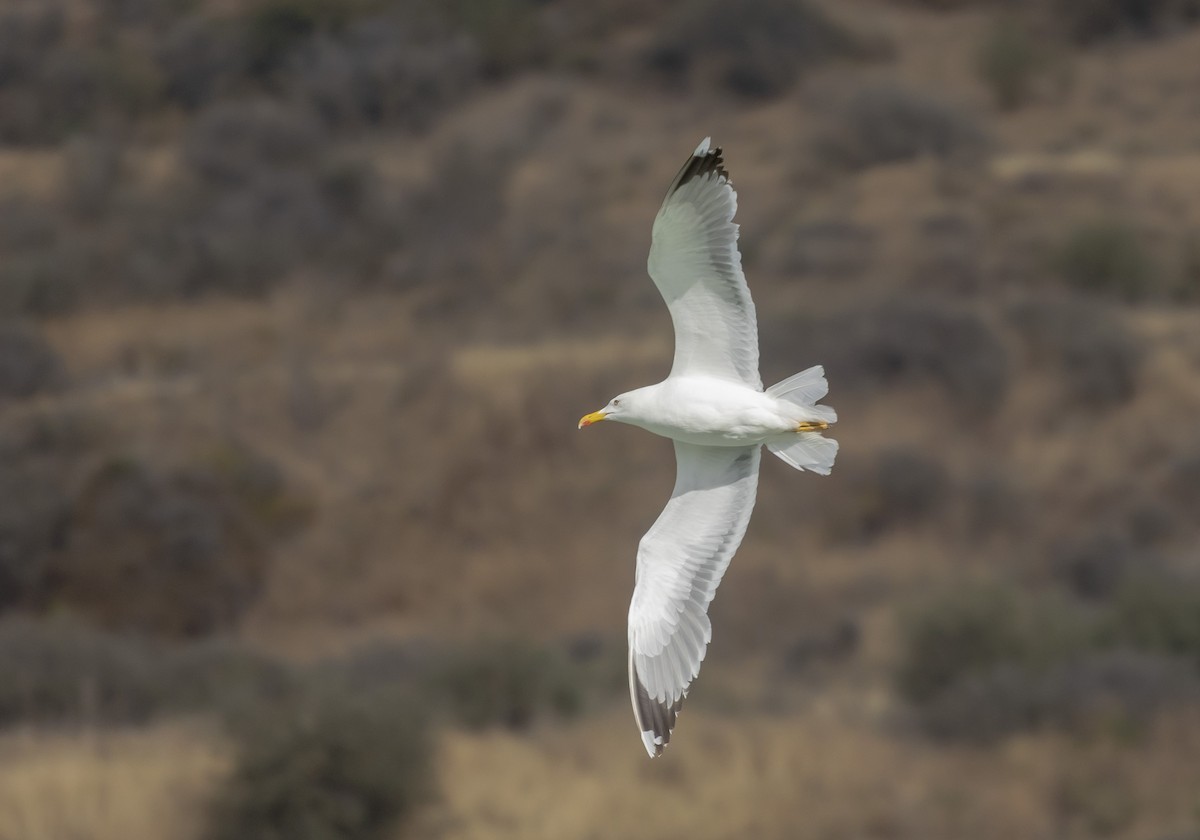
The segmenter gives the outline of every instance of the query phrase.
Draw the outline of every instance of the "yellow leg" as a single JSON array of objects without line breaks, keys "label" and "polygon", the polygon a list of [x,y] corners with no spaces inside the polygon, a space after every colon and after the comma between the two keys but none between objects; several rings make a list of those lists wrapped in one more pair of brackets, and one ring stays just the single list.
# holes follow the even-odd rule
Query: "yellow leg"
[{"label": "yellow leg", "polygon": [[798,424],[796,428],[796,433],[805,432],[811,432],[827,430],[830,425],[824,421],[803,421]]}]

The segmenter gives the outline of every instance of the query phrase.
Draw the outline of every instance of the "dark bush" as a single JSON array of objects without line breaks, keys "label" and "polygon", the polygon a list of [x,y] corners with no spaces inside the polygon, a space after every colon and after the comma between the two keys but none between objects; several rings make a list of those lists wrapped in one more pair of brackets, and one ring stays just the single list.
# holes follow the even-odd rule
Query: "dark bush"
[{"label": "dark bush", "polygon": [[826,326],[831,338],[825,365],[831,376],[851,386],[874,387],[924,380],[938,383],[964,410],[984,414],[994,411],[1005,399],[1010,377],[1009,356],[997,334],[984,320],[972,312],[937,303],[906,300],[876,307],[865,307],[829,321]]},{"label": "dark bush", "polygon": [[122,163],[120,145],[114,138],[96,135],[86,136],[80,135],[64,145],[64,199],[73,215],[88,220],[95,219],[108,207],[118,186]]},{"label": "dark bush", "polygon": [[20,723],[107,722],[128,723],[145,721],[157,705],[156,655],[148,646],[132,640],[93,631],[83,625],[61,621],[44,623],[10,618],[0,624],[0,727]]},{"label": "dark bush", "polygon": [[792,232],[792,238],[784,266],[786,272],[825,278],[843,278],[859,276],[870,266],[878,237],[876,230],[849,222],[827,219],[797,226]]},{"label": "dark bush", "polygon": [[673,18],[664,24],[648,58],[651,68],[668,78],[681,83],[695,71],[717,82],[733,93],[750,98],[767,98],[784,94],[806,70],[834,58],[864,54],[867,50],[861,40],[826,15],[822,9],[804,0],[758,0],[736,4],[711,0],[691,0],[680,7]]},{"label": "dark bush", "polygon": [[18,82],[27,80],[36,74],[38,62],[47,54],[61,44],[66,32],[66,11],[62,3],[50,2],[7,4],[0,12],[0,79]]},{"label": "dark bush", "polygon": [[1164,575],[1155,576],[1143,574],[1132,579],[1116,593],[1111,611],[1103,627],[1104,638],[1110,643],[1186,657],[1194,664],[1200,665],[1200,585],[1186,580],[1176,580]]},{"label": "dark bush", "polygon": [[976,539],[1005,535],[1012,536],[1019,533],[1028,520],[1030,506],[1020,489],[1002,475],[987,470],[967,478],[961,491],[966,503],[966,529],[971,538]]},{"label": "dark bush", "polygon": [[896,686],[906,699],[918,703],[929,702],[967,674],[981,672],[1020,656],[1025,643],[1017,593],[994,585],[957,592],[948,592],[908,612],[901,622],[902,651]]},{"label": "dark bush", "polygon": [[156,43],[156,58],[164,78],[164,96],[189,110],[199,109],[234,88],[236,81],[248,71],[243,30],[230,22],[197,15],[184,18],[176,22]]},{"label": "dark bush", "polygon": [[65,375],[58,355],[40,334],[32,328],[21,324],[0,322],[0,408],[9,401],[27,398],[44,391],[51,390],[60,385]]},{"label": "dark bush", "polygon": [[1059,301],[1021,304],[1012,310],[1010,319],[1024,339],[1036,365],[1057,370],[1062,380],[1062,389],[1072,402],[1090,410],[1118,405],[1131,399],[1136,392],[1143,354],[1135,336],[1128,331],[1123,320],[1112,310],[1095,304]]},{"label": "dark bush", "polygon": [[438,670],[440,658],[446,653],[426,643],[416,642],[404,643],[374,642],[343,655],[318,663],[313,670],[321,683],[338,686],[344,691],[354,694],[385,690],[411,689],[428,682],[432,674]]},{"label": "dark bush", "polygon": [[1067,37],[1083,45],[1112,38],[1122,34],[1153,35],[1200,19],[1200,4],[1193,0],[1055,0],[1050,5],[1053,20]]},{"label": "dark bush", "polygon": [[73,620],[10,618],[0,624],[0,728],[28,723],[59,724],[137,723],[173,714],[214,714],[234,727],[266,708],[290,703],[314,686],[326,686],[321,671],[299,669],[226,639],[212,639],[170,646],[142,638],[112,633]]},{"label": "dark bush", "polygon": [[162,713],[215,713],[227,720],[239,720],[256,710],[286,703],[303,692],[304,676],[298,669],[228,639],[215,638],[201,640],[170,649],[162,655],[155,672],[157,703]]},{"label": "dark bush", "polygon": [[1163,488],[1166,498],[1184,510],[1193,513],[1200,510],[1200,451],[1193,450],[1189,453],[1179,455],[1172,459],[1167,466]]},{"label": "dark bush", "polygon": [[504,76],[544,61],[549,55],[552,42],[538,15],[539,0],[450,0],[444,7],[452,25],[470,35],[481,59],[484,72],[494,76]]},{"label": "dark bush", "polygon": [[894,529],[918,526],[931,518],[948,495],[949,482],[941,464],[918,451],[894,449],[882,452],[866,467],[848,469],[843,479],[841,491],[828,497],[824,519],[831,535],[839,539],[856,540],[872,540]]},{"label": "dark bush", "polygon": [[256,76],[267,77],[280,68],[295,49],[318,32],[344,26],[356,3],[333,0],[267,0],[253,9],[246,21],[245,48],[248,70]]},{"label": "dark bush", "polygon": [[0,471],[0,610],[32,603],[43,584],[51,554],[60,544],[70,502],[64,490],[55,479],[59,478],[55,470],[21,460],[19,456],[5,463],[5,469]]},{"label": "dark bush", "polygon": [[578,711],[582,702],[580,690],[565,659],[557,652],[510,640],[498,642],[488,641],[449,654],[447,659],[432,675],[431,690],[454,720],[468,727],[477,728],[497,725],[515,729],[527,727],[541,712],[551,711],[561,715],[572,715]]},{"label": "dark bush", "polygon": [[197,115],[184,141],[182,158],[188,167],[209,182],[224,187],[243,185],[264,172],[311,167],[323,149],[326,139],[319,122],[306,110],[289,106],[273,99],[261,98],[245,101],[224,101],[214,104]]},{"label": "dark bush", "polygon": [[1006,662],[1036,670],[1076,657],[1096,646],[1100,637],[1096,617],[1076,603],[1059,597],[1027,595],[1002,585],[985,584],[958,591],[945,591],[907,611],[901,621],[902,653],[896,681],[901,694],[915,703],[927,702],[968,674],[976,674]]},{"label": "dark bush", "polygon": [[165,473],[135,461],[111,461],[94,472],[84,483],[69,512],[61,550],[52,557],[40,596],[45,608],[68,608],[106,627],[177,636],[191,636],[231,627],[259,594],[269,557],[271,539],[285,534],[304,521],[307,508],[283,487],[271,464],[255,467],[244,450],[232,467],[217,462]]},{"label": "dark bush", "polygon": [[1124,300],[1135,301],[1154,296],[1160,292],[1163,280],[1161,271],[1152,254],[1143,243],[1141,233],[1123,222],[1109,219],[1086,223],[1074,228],[1052,256],[1052,268],[1070,285],[1081,290],[1111,295]]},{"label": "dark bush", "polygon": [[[197,198],[193,207],[183,208],[184,218],[170,219],[153,251],[159,260],[138,266],[134,287],[144,296],[165,297],[222,291],[244,296],[259,296],[271,290],[307,259],[314,259],[333,238],[337,220],[312,171],[272,171],[266,168],[236,187],[216,190]],[[173,269],[172,261],[182,269],[170,285],[164,285],[162,268]]]},{"label": "dark bush", "polygon": [[1086,735],[1123,736],[1144,729],[1158,713],[1173,706],[1194,704],[1200,697],[1200,680],[1193,665],[1177,658],[1120,650],[1087,654],[1038,671],[1012,662],[998,665],[955,681],[920,709],[922,726],[930,735],[949,740],[986,743],[1022,732],[1050,728]]},{"label": "dark bush", "polygon": [[1057,553],[1055,565],[1059,575],[1075,593],[1085,598],[1106,599],[1116,593],[1132,574],[1138,571],[1144,564],[1134,545],[1124,536],[1116,534],[1100,534],[1085,539],[1077,544],[1065,547]]},{"label": "dark bush", "polygon": [[821,159],[855,169],[928,157],[940,160],[971,160],[980,156],[988,147],[989,139],[979,120],[969,113],[926,93],[890,84],[880,84],[859,89],[844,102],[835,114],[833,124],[817,141],[817,153]]},{"label": "dark bush", "polygon": [[1004,110],[1014,110],[1026,104],[1032,96],[1035,81],[1047,63],[1042,49],[1028,28],[1015,18],[1003,17],[988,28],[978,48],[976,60],[976,69],[981,79],[989,88],[998,107]]},{"label": "dark bush", "polygon": [[395,124],[410,129],[426,129],[445,108],[463,98],[474,86],[482,70],[478,50],[466,37],[431,26],[418,26],[394,16],[359,20],[337,36],[317,36],[298,51],[286,66],[286,85],[298,96],[309,102],[328,126],[339,128]]},{"label": "dark bush", "polygon": [[0,610],[16,606],[33,607],[43,586],[50,560],[62,547],[71,504],[71,492],[79,462],[87,458],[103,439],[103,430],[92,416],[51,407],[37,411],[13,415],[0,423],[0,535]]},{"label": "dark bush", "polygon": [[425,721],[414,705],[388,692],[359,695],[332,694],[298,704],[271,707],[247,724],[238,739],[241,752],[234,769],[212,804],[208,840],[363,840],[388,837],[432,795],[434,783],[429,736]]},{"label": "dark bush", "polygon": [[44,98],[55,79],[58,58],[66,32],[67,16],[65,7],[59,2],[6,4],[0,11],[0,144],[24,144],[59,140],[62,128],[61,117],[56,111],[57,103]]}]

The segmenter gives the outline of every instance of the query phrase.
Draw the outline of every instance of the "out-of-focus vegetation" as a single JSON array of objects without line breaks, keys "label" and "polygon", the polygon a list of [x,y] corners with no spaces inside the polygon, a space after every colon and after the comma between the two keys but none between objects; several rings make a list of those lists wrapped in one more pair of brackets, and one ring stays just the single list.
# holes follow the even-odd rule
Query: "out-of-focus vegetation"
[{"label": "out-of-focus vegetation", "polygon": [[[1183,837],[1195,832],[1200,693],[1200,257],[1200,128],[1193,116],[1199,9],[1193,1],[757,0],[753,3],[520,0],[9,1],[0,10],[0,837],[439,838],[620,836]],[[826,479],[765,465],[754,523],[712,606],[714,642],[667,756],[647,766],[627,709],[623,637],[636,545],[671,489],[670,446],[622,427],[577,433],[575,419],[620,391],[661,378],[670,365],[670,324],[644,269],[651,218],[680,159],[706,134],[722,145],[739,194],[742,255],[760,318],[764,381],[824,363],[840,418],[838,468]]]}]

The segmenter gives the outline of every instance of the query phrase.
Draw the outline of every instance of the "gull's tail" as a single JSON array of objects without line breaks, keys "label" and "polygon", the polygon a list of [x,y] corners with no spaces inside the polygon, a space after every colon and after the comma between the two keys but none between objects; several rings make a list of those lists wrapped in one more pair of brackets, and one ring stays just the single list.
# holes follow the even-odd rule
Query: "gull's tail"
[{"label": "gull's tail", "polygon": [[823,429],[836,422],[837,414],[832,407],[815,404],[828,394],[828,384],[825,378],[823,367],[818,365],[794,375],[768,388],[766,394],[791,403],[799,408],[797,431],[767,441],[767,448],[779,458],[795,468],[823,474],[830,474],[838,449],[838,441],[826,438],[815,429]]}]

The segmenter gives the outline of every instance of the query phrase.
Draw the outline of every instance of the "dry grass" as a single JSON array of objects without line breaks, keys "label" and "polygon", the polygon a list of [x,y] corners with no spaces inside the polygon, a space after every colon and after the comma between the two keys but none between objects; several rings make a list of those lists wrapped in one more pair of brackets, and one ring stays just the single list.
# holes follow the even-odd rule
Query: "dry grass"
[{"label": "dry grass", "polygon": [[228,745],[210,730],[173,723],[148,729],[76,733],[14,732],[0,738],[0,837],[11,840],[189,840],[200,835],[204,805],[215,783],[227,772],[230,758]]},{"label": "dry grass", "polygon": [[[795,838],[885,837],[902,840],[1112,837],[1136,839],[1196,830],[1200,769],[1192,759],[1200,747],[1200,724],[1195,709],[1162,719],[1139,740],[1087,740],[1036,734],[1010,739],[996,749],[940,748],[895,731],[886,702],[871,689],[835,690],[788,715],[718,715],[695,708],[682,718],[677,740],[666,757],[650,762],[643,754],[624,706],[574,724],[543,726],[524,736],[503,732],[445,733],[439,751],[440,802],[427,810],[405,836],[458,840],[487,837],[491,840],[580,840],[612,836],[658,836]],[[16,840],[180,840],[200,836],[203,803],[229,766],[229,747],[206,730],[174,724],[148,730],[101,733],[16,733],[0,743],[0,837]]]},{"label": "dry grass", "polygon": [[855,698],[841,698],[790,717],[723,718],[695,711],[683,716],[671,753],[650,763],[639,751],[634,730],[623,709],[573,728],[541,731],[533,741],[500,734],[479,736],[453,735],[446,740],[442,769],[446,798],[439,825],[446,840],[481,837],[561,840],[615,836],[810,838],[888,837],[927,840],[961,838],[1150,837],[1195,826],[1200,771],[1189,757],[1200,744],[1194,713],[1164,722],[1139,744],[1085,743],[1049,736],[1015,738],[997,750],[941,749],[886,732],[869,714],[854,714]]}]

